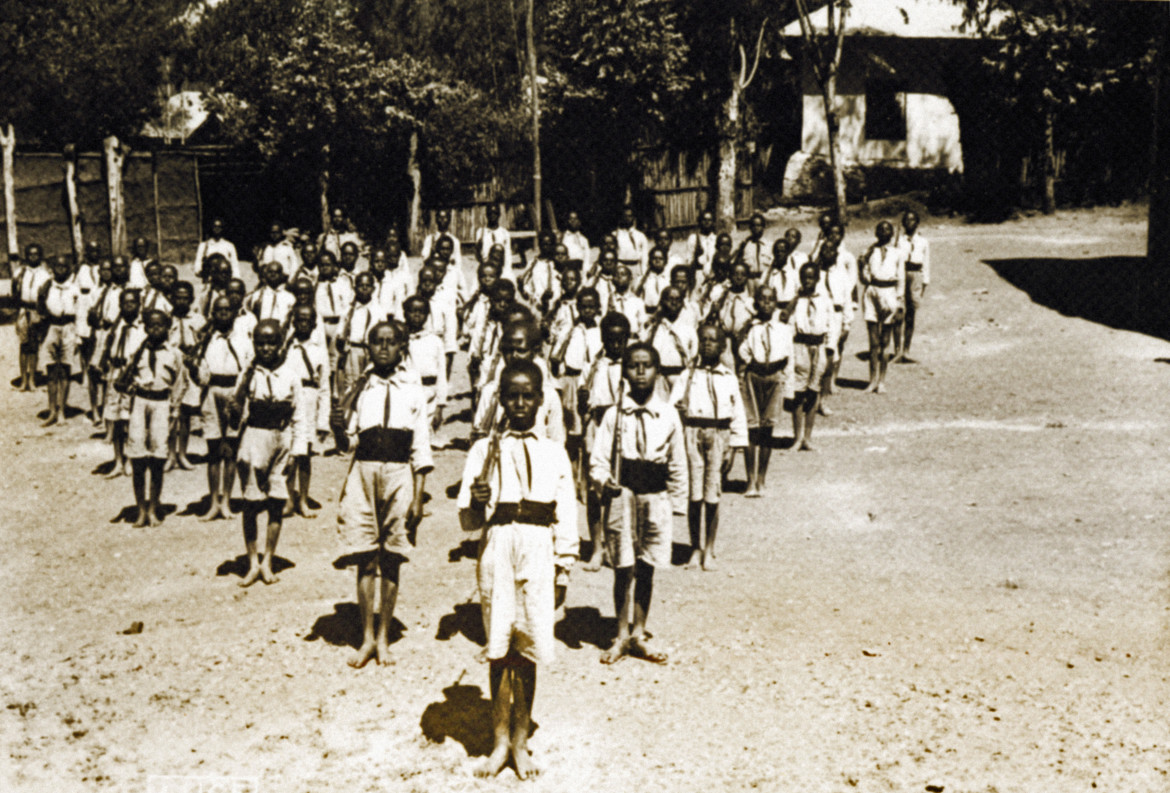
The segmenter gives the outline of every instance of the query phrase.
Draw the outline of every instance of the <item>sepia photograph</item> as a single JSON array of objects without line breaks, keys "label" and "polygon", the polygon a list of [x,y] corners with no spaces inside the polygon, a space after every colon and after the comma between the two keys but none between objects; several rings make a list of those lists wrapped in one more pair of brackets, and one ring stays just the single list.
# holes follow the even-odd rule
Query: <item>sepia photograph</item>
[{"label": "sepia photograph", "polygon": [[0,790],[15,793],[422,793],[630,791],[824,793],[1168,793],[1170,780],[1170,0],[0,0],[0,139],[6,256],[0,256],[0,626]]}]

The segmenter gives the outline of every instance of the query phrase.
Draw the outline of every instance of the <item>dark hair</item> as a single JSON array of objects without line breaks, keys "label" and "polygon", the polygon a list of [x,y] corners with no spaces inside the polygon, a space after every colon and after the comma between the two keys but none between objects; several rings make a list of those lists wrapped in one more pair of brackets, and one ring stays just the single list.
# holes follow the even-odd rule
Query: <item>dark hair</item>
[{"label": "dark hair", "polygon": [[405,340],[406,334],[404,326],[400,323],[396,321],[383,321],[377,323],[371,328],[367,334],[366,340],[368,345],[372,346],[377,332],[382,328],[386,327],[392,330],[394,343],[401,343]]},{"label": "dark hair", "polygon": [[523,329],[525,333],[527,341],[529,345],[535,345],[539,343],[541,338],[539,329],[534,319],[527,319],[523,320],[516,320],[508,322],[503,329],[502,337],[507,337],[517,329]]},{"label": "dark hair", "polygon": [[717,322],[705,322],[700,323],[697,329],[697,336],[705,328],[711,328],[716,331],[718,340],[721,346],[722,346],[726,338],[726,332],[721,323]]},{"label": "dark hair", "polygon": [[514,298],[516,291],[516,286],[514,282],[508,279],[500,278],[494,286],[492,295],[493,299],[500,296],[500,292],[506,292],[509,299]]},{"label": "dark hair", "polygon": [[430,303],[427,299],[416,293],[403,301],[402,309],[404,313],[407,311],[412,304],[420,304],[424,309],[429,317],[430,311]]},{"label": "dark hair", "polygon": [[628,335],[632,329],[628,318],[623,314],[616,312],[608,312],[602,319],[600,325],[602,332],[607,328],[613,328],[622,330]]},{"label": "dark hair", "polygon": [[591,296],[600,304],[600,295],[595,287],[585,287],[578,290],[576,297],[579,306],[584,298]]},{"label": "dark hair", "polygon": [[527,376],[533,384],[536,391],[541,392],[543,388],[543,374],[538,366],[531,360],[521,359],[512,361],[504,366],[500,376],[499,394],[502,396],[505,392],[508,383],[516,376],[520,375]]},{"label": "dark hair", "polygon": [[192,285],[190,282],[183,280],[179,280],[172,286],[172,294],[181,290],[189,291],[194,297],[194,290]]},{"label": "dark hair", "polygon": [[623,369],[630,365],[633,354],[639,352],[645,352],[650,355],[652,364],[656,370],[660,367],[660,357],[658,351],[649,343],[640,341],[627,346],[624,352],[622,363]]}]

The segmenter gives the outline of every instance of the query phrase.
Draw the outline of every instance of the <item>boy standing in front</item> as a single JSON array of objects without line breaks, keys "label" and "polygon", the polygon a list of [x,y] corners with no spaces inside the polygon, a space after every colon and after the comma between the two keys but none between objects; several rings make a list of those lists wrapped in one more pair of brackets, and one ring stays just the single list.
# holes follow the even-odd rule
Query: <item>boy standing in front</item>
[{"label": "boy standing in front", "polygon": [[[364,638],[356,654],[346,663],[360,669],[373,659],[379,664],[391,664],[388,634],[398,593],[400,565],[407,560],[421,516],[426,476],[433,468],[429,425],[427,417],[427,396],[413,372],[406,372],[400,363],[408,342],[406,329],[397,323],[381,322],[371,329],[366,342],[372,364],[329,416],[338,450],[345,452],[357,444],[339,501],[338,527],[345,550],[358,556],[357,593]],[[375,589],[380,578],[380,608],[375,612]]]},{"label": "boy standing in front", "polygon": [[[673,512],[682,510],[687,497],[688,465],[682,426],[677,411],[654,393],[659,364],[657,352],[647,343],[638,343],[626,347],[622,365],[627,387],[619,402],[607,410],[598,429],[590,459],[590,478],[602,497],[607,549],[614,571],[614,602],[619,632],[614,646],[602,656],[601,662],[613,665],[629,655],[659,664],[667,662],[667,653],[651,645],[645,629],[651,601],[655,569],[670,567]],[[631,600],[633,604],[632,626],[630,620]]]},{"label": "boy standing in front", "polygon": [[461,523],[467,531],[487,530],[478,566],[478,579],[490,670],[494,748],[479,776],[497,775],[511,754],[518,777],[526,779],[536,772],[527,747],[538,664],[551,663],[554,653],[554,613],[578,551],[577,514],[574,484],[569,460],[561,442],[535,436],[534,426],[544,393],[542,372],[532,361],[519,359],[508,362],[500,377],[500,394],[508,429],[476,442],[466,461],[459,501]]}]

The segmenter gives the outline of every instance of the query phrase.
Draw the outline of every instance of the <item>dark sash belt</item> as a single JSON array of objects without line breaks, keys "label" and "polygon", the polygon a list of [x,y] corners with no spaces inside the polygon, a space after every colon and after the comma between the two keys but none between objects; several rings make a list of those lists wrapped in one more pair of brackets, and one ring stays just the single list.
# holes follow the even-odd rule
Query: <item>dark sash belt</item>
[{"label": "dark sash belt", "polygon": [[660,368],[660,373],[666,376],[676,376],[682,374],[686,367],[681,366],[670,366],[662,365]]},{"label": "dark sash belt", "polygon": [[437,384],[437,376],[422,376],[420,379],[422,385],[427,386],[433,386]]},{"label": "dark sash belt", "polygon": [[523,500],[519,502],[505,502],[497,504],[495,511],[488,522],[488,526],[496,526],[512,524],[527,524],[541,526],[553,526],[556,522],[556,502],[539,502],[528,500]]},{"label": "dark sash belt", "polygon": [[168,400],[171,394],[170,389],[149,389],[137,386],[134,390],[134,395],[139,398],[152,401],[164,401]]},{"label": "dark sash belt", "polygon": [[314,379],[307,378],[303,378],[301,381],[302,386],[307,388],[316,389],[319,387],[318,382]]},{"label": "dark sash belt", "polygon": [[684,426],[702,429],[730,429],[731,423],[731,418],[721,418],[723,419],[711,418],[685,417],[683,421]]},{"label": "dark sash belt", "polygon": [[360,432],[354,457],[355,461],[370,461],[384,463],[409,463],[414,431],[408,429],[373,427]]},{"label": "dark sash belt", "polygon": [[67,325],[76,321],[76,315],[68,314],[58,316],[56,315],[48,314],[45,318],[49,325],[58,326],[62,326]]},{"label": "dark sash belt", "polygon": [[564,375],[570,377],[574,377],[579,376],[582,372],[582,370],[573,368],[566,365],[564,368]]},{"label": "dark sash belt", "polygon": [[252,428],[270,430],[284,430],[291,421],[293,413],[293,405],[287,402],[272,400],[253,400],[250,405],[247,426]]},{"label": "dark sash belt", "polygon": [[785,369],[788,363],[788,357],[769,363],[764,363],[753,361],[749,362],[746,366],[747,371],[759,376],[769,376]]},{"label": "dark sash belt", "polygon": [[323,323],[329,325],[336,325],[340,323],[340,316],[335,316],[333,317],[322,317]]},{"label": "dark sash belt", "polygon": [[924,269],[924,265],[921,263],[913,263],[907,262],[905,266],[906,270],[912,272],[917,271],[921,271]]},{"label": "dark sash belt", "polygon": [[875,287],[884,288],[897,287],[897,280],[872,280],[870,285]]},{"label": "dark sash belt", "polygon": [[638,459],[622,458],[621,463],[620,485],[637,494],[649,494],[666,492],[669,475],[669,470],[666,463],[656,463]]},{"label": "dark sash belt", "polygon": [[211,387],[233,387],[236,383],[237,379],[237,375],[219,374],[211,374],[208,379],[208,385]]},{"label": "dark sash belt", "polygon": [[794,342],[799,344],[810,345],[820,345],[825,343],[825,334],[812,334],[798,333],[794,335]]}]

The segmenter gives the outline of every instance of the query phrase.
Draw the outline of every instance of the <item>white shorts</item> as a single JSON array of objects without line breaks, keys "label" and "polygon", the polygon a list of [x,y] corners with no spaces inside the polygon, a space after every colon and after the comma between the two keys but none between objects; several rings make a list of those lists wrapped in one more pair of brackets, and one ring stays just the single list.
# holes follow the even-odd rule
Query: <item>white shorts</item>
[{"label": "white shorts", "polygon": [[49,366],[58,365],[68,366],[74,374],[80,372],[79,340],[75,324],[71,323],[63,325],[45,325],[45,335],[40,347],[39,365],[45,372]]},{"label": "white shorts", "polygon": [[885,287],[870,286],[866,287],[863,302],[864,320],[869,323],[892,324],[899,302],[897,286]]},{"label": "white shorts", "polygon": [[668,492],[637,495],[624,487],[621,494],[615,497],[610,506],[609,519],[604,531],[610,562],[616,568],[633,567],[637,560],[656,568],[670,567],[673,538],[673,509]]},{"label": "white shorts", "polygon": [[340,496],[338,515],[338,533],[346,553],[362,553],[383,550],[408,558],[412,545],[404,521],[413,496],[413,472],[409,463],[385,463],[374,460],[359,461],[355,460],[350,467]]},{"label": "white shorts", "polygon": [[493,660],[504,658],[511,650],[538,664],[550,663],[554,658],[555,566],[551,527],[514,523],[489,527],[478,565],[478,580],[487,647],[486,658]]},{"label": "white shorts", "polygon": [[237,470],[242,497],[247,501],[284,500],[288,498],[286,475],[290,459],[289,451],[291,438],[291,429],[275,430],[244,427],[237,456]]},{"label": "white shorts", "polygon": [[297,417],[293,424],[295,430],[292,436],[290,453],[294,456],[305,456],[310,454],[313,448],[318,420],[318,392],[315,387],[305,386],[297,392],[298,396],[294,402],[294,412]]},{"label": "white shorts", "polygon": [[125,454],[129,458],[148,458],[165,459],[168,454],[170,407],[168,400],[154,400],[135,396],[130,399],[129,422]]}]

